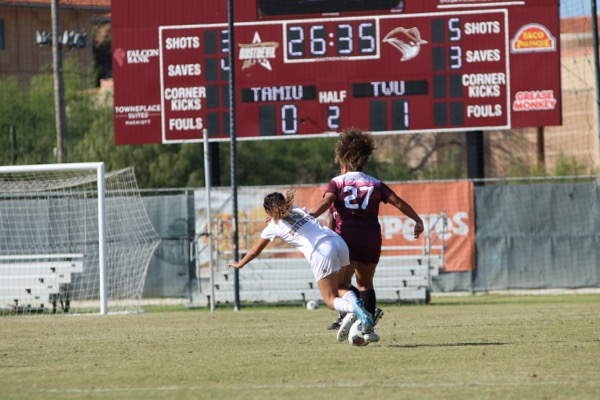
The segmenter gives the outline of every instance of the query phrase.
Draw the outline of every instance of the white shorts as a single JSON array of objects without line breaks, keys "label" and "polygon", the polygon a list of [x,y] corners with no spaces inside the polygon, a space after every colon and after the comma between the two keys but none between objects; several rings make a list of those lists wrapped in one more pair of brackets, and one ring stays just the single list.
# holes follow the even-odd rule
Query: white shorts
[{"label": "white shorts", "polygon": [[349,265],[349,250],[344,240],[339,236],[329,236],[320,240],[312,253],[310,263],[313,274],[317,282],[325,277],[337,272],[342,267]]}]

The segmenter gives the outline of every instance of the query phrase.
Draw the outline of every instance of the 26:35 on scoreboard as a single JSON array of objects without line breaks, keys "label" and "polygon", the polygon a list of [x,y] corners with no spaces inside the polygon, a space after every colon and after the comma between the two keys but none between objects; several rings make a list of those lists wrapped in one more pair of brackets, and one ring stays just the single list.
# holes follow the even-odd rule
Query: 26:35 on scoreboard
[{"label": "26:35 on scoreboard", "polygon": [[[241,139],[270,139],[329,135],[352,125],[378,134],[441,131],[500,130],[518,127],[557,125],[561,123],[558,27],[558,3],[553,1],[496,2],[491,6],[481,2],[463,2],[462,7],[444,6],[445,1],[436,1],[437,7],[414,6],[411,13],[410,2],[394,9],[357,11],[310,15],[293,13],[268,15],[261,11],[255,20],[236,22],[234,35],[235,97],[237,137]],[[158,55],[161,141],[165,143],[201,140],[205,128],[211,140],[229,140],[229,36],[227,22],[158,26]]]}]

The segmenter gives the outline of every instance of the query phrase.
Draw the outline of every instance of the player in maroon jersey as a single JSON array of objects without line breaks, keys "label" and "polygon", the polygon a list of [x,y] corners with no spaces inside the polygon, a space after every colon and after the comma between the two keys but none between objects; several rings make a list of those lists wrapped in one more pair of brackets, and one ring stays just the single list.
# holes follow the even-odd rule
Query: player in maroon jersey
[{"label": "player in maroon jersey", "polygon": [[[341,133],[335,149],[335,161],[340,165],[341,175],[332,179],[326,188],[321,202],[310,211],[316,218],[330,208],[330,226],[345,239],[350,251],[350,266],[346,268],[345,280],[350,287],[352,275],[356,274],[359,296],[366,308],[377,320],[382,314],[381,310],[376,309],[376,296],[372,281],[381,254],[382,236],[378,216],[380,202],[391,204],[404,214],[415,221],[414,235],[416,239],[424,230],[423,221],[412,207],[398,196],[384,183],[375,177],[368,175],[362,171],[374,149],[374,141],[371,135],[358,129],[352,128]],[[338,319],[337,323],[341,325],[340,330],[344,329],[348,330],[351,323],[348,316],[343,322]]]}]

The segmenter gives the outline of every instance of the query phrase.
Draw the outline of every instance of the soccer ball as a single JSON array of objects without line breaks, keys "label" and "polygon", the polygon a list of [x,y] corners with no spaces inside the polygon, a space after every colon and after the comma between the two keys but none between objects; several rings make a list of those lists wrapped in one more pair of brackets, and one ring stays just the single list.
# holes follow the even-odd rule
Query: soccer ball
[{"label": "soccer ball", "polygon": [[306,304],[307,309],[310,310],[315,310],[319,308],[319,302],[316,300],[309,300]]},{"label": "soccer ball", "polygon": [[351,345],[356,346],[368,346],[368,342],[365,341],[364,336],[362,332],[362,322],[358,319],[351,327],[349,331],[348,337],[348,341]]}]

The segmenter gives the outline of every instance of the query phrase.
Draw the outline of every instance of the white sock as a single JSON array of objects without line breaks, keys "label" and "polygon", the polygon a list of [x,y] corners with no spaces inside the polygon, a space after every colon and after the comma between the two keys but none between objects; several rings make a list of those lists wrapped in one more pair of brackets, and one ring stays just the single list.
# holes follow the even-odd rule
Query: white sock
[{"label": "white sock", "polygon": [[357,301],[358,300],[354,292],[350,290],[341,297],[345,300],[351,303],[353,303]]},{"label": "white sock", "polygon": [[340,312],[346,312],[344,313],[354,312],[354,309],[351,303],[345,299],[344,298],[336,297],[334,300],[334,309]]}]

